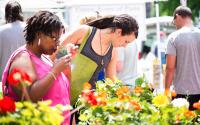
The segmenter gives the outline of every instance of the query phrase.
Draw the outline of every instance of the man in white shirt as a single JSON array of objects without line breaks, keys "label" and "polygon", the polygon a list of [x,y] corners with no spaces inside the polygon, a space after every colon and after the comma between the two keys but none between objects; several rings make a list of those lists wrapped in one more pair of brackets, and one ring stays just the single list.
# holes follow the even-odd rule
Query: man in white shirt
[{"label": "man in white shirt", "polygon": [[117,78],[123,82],[123,84],[129,86],[134,87],[135,85],[135,79],[137,75],[137,67],[138,53],[137,46],[136,42],[131,42],[133,43],[129,43],[126,47],[121,47],[117,48],[117,55],[118,59],[117,66]]},{"label": "man in white shirt", "polygon": [[25,26],[25,24],[23,21],[22,11],[21,7],[19,3],[15,1],[10,1],[6,4],[5,9],[5,16],[6,24],[1,26],[0,27],[0,82],[1,80],[2,71],[3,71],[10,56],[16,49],[24,44],[25,44],[25,40],[23,31]]}]

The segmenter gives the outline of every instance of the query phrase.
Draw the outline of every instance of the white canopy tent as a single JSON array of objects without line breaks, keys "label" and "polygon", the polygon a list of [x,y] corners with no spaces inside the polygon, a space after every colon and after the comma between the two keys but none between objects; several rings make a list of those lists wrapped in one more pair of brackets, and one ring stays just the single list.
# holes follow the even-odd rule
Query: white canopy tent
[{"label": "white canopy tent", "polygon": [[[58,10],[64,8],[64,5],[60,3],[55,2],[57,1],[49,0],[15,0],[18,1],[20,3],[23,9],[23,11],[35,11],[48,9],[49,11],[49,9]],[[6,3],[10,0],[0,0],[0,8],[3,8],[4,10]]]}]

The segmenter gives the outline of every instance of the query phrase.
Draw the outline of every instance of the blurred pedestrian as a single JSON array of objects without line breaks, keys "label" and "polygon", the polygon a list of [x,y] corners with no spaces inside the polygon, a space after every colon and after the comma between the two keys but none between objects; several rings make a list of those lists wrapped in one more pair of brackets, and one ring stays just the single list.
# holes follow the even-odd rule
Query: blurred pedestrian
[{"label": "blurred pedestrian", "polygon": [[141,46],[141,51],[139,55],[138,68],[138,75],[142,76],[143,74],[145,77],[145,79],[149,82],[147,83],[153,84],[153,63],[155,59],[155,55],[154,55],[152,51],[151,53],[151,44],[148,44],[150,43],[146,41],[142,41]]},{"label": "blurred pedestrian", "polygon": [[121,80],[123,84],[128,86],[133,87],[135,86],[135,80],[137,76],[137,69],[138,53],[137,44],[135,41],[129,44],[125,47],[121,47],[117,48],[117,69],[116,67],[117,73],[117,79],[118,77],[120,81]]},{"label": "blurred pedestrian", "polygon": [[25,40],[23,31],[25,26],[25,23],[23,22],[23,18],[21,6],[17,1],[10,1],[6,4],[5,9],[5,16],[6,24],[1,26],[0,27],[0,79],[1,77],[2,71],[3,71],[10,56],[16,49],[24,44],[25,44]]},{"label": "blurred pedestrian", "polygon": [[166,67],[165,88],[166,90],[170,89],[170,87],[173,83],[175,91],[177,94],[176,98],[187,98],[190,104],[189,110],[193,110],[194,109],[192,105],[193,105],[194,102],[198,102],[200,99],[200,30],[194,27],[192,21],[192,14],[191,9],[185,6],[180,6],[175,9],[173,22],[175,25],[177,29],[178,30],[174,32],[168,37],[167,56]]}]

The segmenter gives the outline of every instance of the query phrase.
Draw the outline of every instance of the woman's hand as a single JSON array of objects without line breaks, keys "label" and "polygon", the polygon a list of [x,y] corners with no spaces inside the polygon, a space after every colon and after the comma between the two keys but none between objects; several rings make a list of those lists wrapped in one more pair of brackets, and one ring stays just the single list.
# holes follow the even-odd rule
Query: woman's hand
[{"label": "woman's hand", "polygon": [[72,54],[69,54],[67,55],[55,60],[53,65],[52,72],[56,74],[57,75],[61,72],[65,70],[71,63]]},{"label": "woman's hand", "polygon": [[67,53],[73,54],[72,55],[72,57],[73,59],[78,51],[78,46],[74,45],[76,44],[69,43],[66,45],[67,49]]}]

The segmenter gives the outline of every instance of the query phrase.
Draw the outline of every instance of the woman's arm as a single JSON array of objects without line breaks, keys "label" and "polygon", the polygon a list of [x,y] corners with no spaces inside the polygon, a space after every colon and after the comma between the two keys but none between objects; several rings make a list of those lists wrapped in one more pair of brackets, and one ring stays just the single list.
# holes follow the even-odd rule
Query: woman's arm
[{"label": "woman's arm", "polygon": [[169,90],[174,78],[174,75],[176,67],[176,56],[172,55],[167,55],[166,60],[166,68],[165,83],[165,90]]},{"label": "woman's arm", "polygon": [[[52,73],[47,73],[45,77],[43,79],[39,80],[36,74],[34,66],[28,54],[27,53],[23,53],[16,58],[15,59],[12,64],[10,70],[11,71],[15,68],[19,69],[26,72],[29,75],[33,82],[27,89],[28,92],[30,97],[33,102],[36,102],[42,99],[42,98],[46,93],[52,85],[55,79],[54,77],[55,76],[56,77],[61,71],[67,67],[66,62],[70,60],[70,58],[63,57],[56,62],[53,67],[51,71]],[[22,90],[14,86],[13,85],[13,89],[18,96],[21,97],[22,93]],[[54,75],[53,77],[52,72]]]},{"label": "woman's arm", "polygon": [[83,42],[84,37],[88,31],[90,27],[86,25],[81,25],[79,28],[67,34],[65,40],[64,38],[64,42],[63,40],[60,45],[56,51],[56,52],[51,55],[50,58],[51,60],[55,60],[56,59],[56,55],[60,49],[64,46],[65,46],[69,43],[77,44],[81,44],[82,40]]},{"label": "woman's arm", "polygon": [[119,48],[116,48],[117,52],[117,58],[116,71],[118,73],[122,71],[124,66],[124,55],[125,51],[124,53],[125,49],[126,48],[121,47],[117,47]]},{"label": "woman's arm", "polygon": [[84,37],[88,31],[90,27],[86,25],[81,25],[79,28],[71,32],[67,35],[65,39],[61,44],[61,46],[68,44],[66,43],[81,44],[82,40],[83,42]]},{"label": "woman's arm", "polygon": [[113,81],[115,76],[116,76],[116,72],[117,58],[117,53],[116,48],[113,48],[111,60],[110,61],[107,68],[106,69],[106,77],[111,78]]}]

